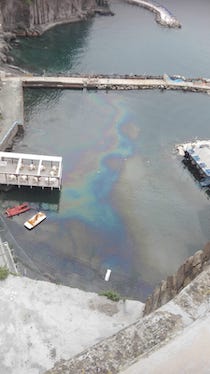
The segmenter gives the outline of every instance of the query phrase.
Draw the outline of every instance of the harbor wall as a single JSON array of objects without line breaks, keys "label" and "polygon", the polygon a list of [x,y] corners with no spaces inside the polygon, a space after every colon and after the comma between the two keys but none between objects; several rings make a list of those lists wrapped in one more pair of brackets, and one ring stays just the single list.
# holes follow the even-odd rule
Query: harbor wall
[{"label": "harbor wall", "polygon": [[151,1],[141,0],[127,0],[128,3],[132,4],[137,5],[155,13],[156,17],[156,22],[164,26],[165,26],[173,28],[181,28],[181,24],[175,16],[165,7],[161,5],[156,2],[149,0]]},{"label": "harbor wall", "polygon": [[179,90],[193,92],[203,92],[210,93],[210,80],[202,78],[178,78],[175,76],[170,77],[163,73],[163,76],[137,75],[93,75],[89,76],[85,75],[58,76],[54,77],[50,76],[23,76],[22,78],[23,87],[38,88],[53,88],[86,89],[113,90],[126,90],[147,89],[174,90]]},{"label": "harbor wall", "polygon": [[[1,87],[0,94],[0,100],[1,104],[0,109],[0,126],[1,132],[0,151],[6,150],[11,143],[14,137],[20,129],[24,130],[24,114],[23,91],[26,88],[48,88],[71,89],[94,90],[131,90],[154,89],[158,89],[162,91],[167,90],[181,90],[185,92],[200,92],[210,94],[210,79],[204,78],[186,78],[177,76],[169,77],[165,74],[162,76],[140,75],[91,75],[53,76],[38,76],[22,73],[22,75],[16,76],[4,74],[0,74],[0,83]],[[13,103],[12,109],[10,105],[11,99]]]}]

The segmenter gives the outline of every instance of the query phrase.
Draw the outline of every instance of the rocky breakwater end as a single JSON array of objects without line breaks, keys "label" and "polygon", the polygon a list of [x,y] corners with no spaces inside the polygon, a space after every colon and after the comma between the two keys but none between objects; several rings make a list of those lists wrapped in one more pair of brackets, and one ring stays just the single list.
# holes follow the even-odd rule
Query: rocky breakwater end
[{"label": "rocky breakwater end", "polygon": [[162,25],[162,26],[166,26],[172,28],[181,28],[181,24],[171,13],[168,9],[163,6],[162,6],[155,2],[142,0],[127,0],[130,4],[134,4],[145,8],[151,11],[156,14],[156,22]]},{"label": "rocky breakwater end", "polygon": [[186,259],[186,260],[179,268],[177,272],[173,275],[167,277],[167,279],[162,281],[155,289],[152,295],[149,296],[146,301],[144,310],[143,315],[147,315],[160,307],[165,304],[170,300],[174,298],[179,292],[196,278],[198,274],[199,274],[204,270],[206,266],[210,264],[210,242],[206,244],[205,249],[197,251],[193,256]]}]

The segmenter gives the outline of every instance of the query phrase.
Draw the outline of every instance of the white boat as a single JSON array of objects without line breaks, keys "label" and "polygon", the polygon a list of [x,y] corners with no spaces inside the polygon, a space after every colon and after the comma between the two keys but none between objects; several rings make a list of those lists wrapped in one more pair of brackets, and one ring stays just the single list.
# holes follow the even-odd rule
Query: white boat
[{"label": "white boat", "polygon": [[37,213],[27,221],[24,224],[25,227],[30,230],[37,226],[40,223],[45,219],[46,219],[46,215],[42,212],[39,212]]}]

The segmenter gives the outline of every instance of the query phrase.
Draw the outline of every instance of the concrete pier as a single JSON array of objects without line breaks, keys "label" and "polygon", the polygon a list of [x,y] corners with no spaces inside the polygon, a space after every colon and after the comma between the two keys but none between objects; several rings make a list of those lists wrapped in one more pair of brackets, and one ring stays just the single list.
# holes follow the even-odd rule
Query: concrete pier
[{"label": "concrete pier", "polygon": [[[59,76],[55,77],[49,76],[23,76],[19,77],[20,81],[22,82],[23,88],[60,88],[79,89],[120,90],[152,89],[158,89],[165,90],[163,89],[179,90],[197,92],[210,92],[210,79],[198,78],[190,79],[192,78],[187,79],[183,77],[176,76],[170,77],[166,74],[162,76],[144,76],[138,75],[128,76],[130,75],[112,76],[101,75],[95,76]],[[13,79],[12,77],[7,77],[4,81],[9,81]]]},{"label": "concrete pier", "polygon": [[180,28],[181,26],[180,22],[171,14],[168,9],[163,6],[162,6],[156,2],[152,1],[140,0],[129,0],[127,1],[131,4],[134,4],[145,8],[151,11],[156,14],[156,22],[164,26],[166,26],[174,28]]}]

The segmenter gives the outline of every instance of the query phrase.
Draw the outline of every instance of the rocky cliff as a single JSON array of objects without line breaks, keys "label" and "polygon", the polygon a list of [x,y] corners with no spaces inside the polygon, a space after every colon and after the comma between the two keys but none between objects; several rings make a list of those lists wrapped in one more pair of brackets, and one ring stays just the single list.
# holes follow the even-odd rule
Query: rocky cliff
[{"label": "rocky cliff", "polygon": [[97,0],[0,0],[0,63],[12,63],[12,58],[7,56],[10,48],[9,42],[17,35],[22,36],[38,36],[44,31],[57,24],[62,23],[72,22],[85,19],[95,14],[97,7]]},{"label": "rocky cliff", "polygon": [[172,299],[184,288],[194,279],[200,274],[207,265],[210,264],[210,242],[208,242],[204,249],[196,252],[194,256],[188,257],[184,263],[183,263],[175,274],[171,276],[168,276],[166,280],[162,281],[155,289],[152,295],[147,298],[145,305],[144,312],[144,316],[152,312],[168,302],[168,301]]},{"label": "rocky cliff", "polygon": [[2,14],[2,24],[4,31],[12,31],[21,34],[29,34],[36,35],[55,24],[74,21],[87,18],[88,16],[93,15],[96,7],[96,0],[1,0],[0,5],[0,10]]}]

